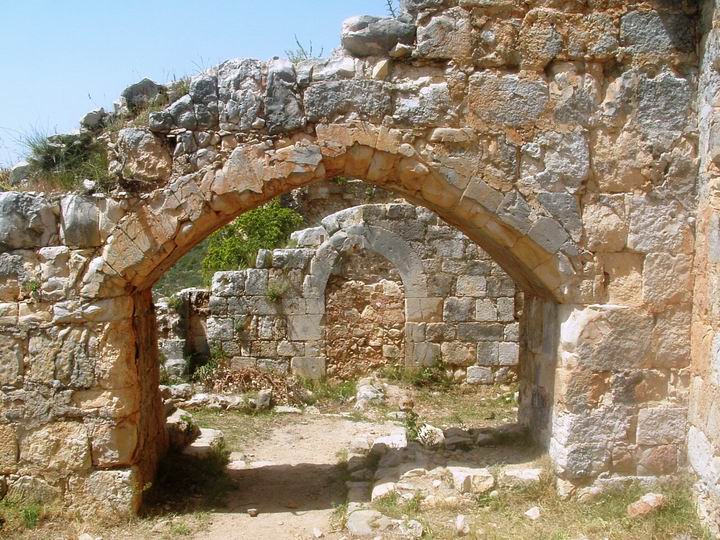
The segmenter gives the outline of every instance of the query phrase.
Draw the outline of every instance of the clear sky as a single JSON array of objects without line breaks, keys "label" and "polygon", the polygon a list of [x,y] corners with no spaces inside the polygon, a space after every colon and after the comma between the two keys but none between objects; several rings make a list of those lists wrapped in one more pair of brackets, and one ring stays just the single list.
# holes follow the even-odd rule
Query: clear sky
[{"label": "clear sky", "polygon": [[294,48],[294,34],[305,44],[311,41],[316,51],[324,47],[325,55],[339,45],[341,22],[350,15],[386,15],[385,0],[29,0],[0,0],[0,153],[0,165],[10,165],[22,157],[24,149],[19,140],[30,132],[61,133],[77,129],[79,120],[85,112],[101,106],[109,108],[126,86],[146,76],[161,83],[194,74],[229,58],[246,57],[265,59],[285,55],[286,50]]}]

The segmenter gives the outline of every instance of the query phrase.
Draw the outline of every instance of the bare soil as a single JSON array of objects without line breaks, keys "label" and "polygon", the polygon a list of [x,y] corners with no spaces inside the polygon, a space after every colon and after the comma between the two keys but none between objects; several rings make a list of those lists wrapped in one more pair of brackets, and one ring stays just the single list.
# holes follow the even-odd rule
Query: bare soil
[{"label": "bare soil", "polygon": [[[389,434],[394,426],[390,424],[373,424],[324,415],[310,416],[296,417],[297,422],[274,428],[267,438],[256,443],[250,442],[231,454],[231,462],[228,467],[230,476],[238,488],[229,494],[226,509],[212,514],[208,529],[197,534],[194,538],[216,540],[237,539],[269,540],[315,538],[314,532],[321,531],[324,538],[339,538],[342,534],[333,532],[332,511],[345,503],[346,495],[343,454],[355,438],[362,435],[377,437]],[[258,517],[250,517],[248,509],[258,510]]]}]

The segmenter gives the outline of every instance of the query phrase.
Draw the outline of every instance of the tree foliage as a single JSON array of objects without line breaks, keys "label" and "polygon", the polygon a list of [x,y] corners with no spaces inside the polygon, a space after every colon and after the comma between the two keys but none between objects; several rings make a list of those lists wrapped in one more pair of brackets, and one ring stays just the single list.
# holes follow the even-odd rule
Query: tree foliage
[{"label": "tree foliage", "polygon": [[209,237],[207,254],[203,261],[203,276],[208,283],[215,272],[246,268],[254,265],[259,249],[273,249],[285,245],[291,233],[303,225],[303,218],[299,213],[292,209],[281,206],[280,202],[276,200],[261,207],[243,214],[230,224]]}]

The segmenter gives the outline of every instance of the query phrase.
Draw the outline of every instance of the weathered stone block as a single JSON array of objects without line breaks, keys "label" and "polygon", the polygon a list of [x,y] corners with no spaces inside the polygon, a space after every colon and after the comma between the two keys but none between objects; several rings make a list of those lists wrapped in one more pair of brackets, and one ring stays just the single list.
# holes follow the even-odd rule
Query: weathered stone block
[{"label": "weathered stone block", "polygon": [[537,80],[514,75],[502,75],[484,71],[471,75],[469,82],[468,98],[470,106],[470,114],[469,118],[473,125],[480,127],[484,125],[506,125],[512,127],[518,127],[536,120],[540,117],[545,110],[549,99],[547,84],[542,80]]},{"label": "weathered stone block", "polygon": [[687,415],[687,409],[679,407],[661,407],[642,409],[638,413],[637,436],[637,443],[641,445],[653,445],[676,444],[680,443],[684,440],[686,435]]},{"label": "weathered stone block", "polygon": [[451,297],[444,300],[443,319],[446,322],[453,322],[472,321],[474,317],[475,307],[475,298],[457,297]]},{"label": "weathered stone block", "polygon": [[294,374],[300,377],[316,380],[321,379],[325,374],[325,361],[323,358],[301,357],[296,357],[291,360],[291,369]]}]

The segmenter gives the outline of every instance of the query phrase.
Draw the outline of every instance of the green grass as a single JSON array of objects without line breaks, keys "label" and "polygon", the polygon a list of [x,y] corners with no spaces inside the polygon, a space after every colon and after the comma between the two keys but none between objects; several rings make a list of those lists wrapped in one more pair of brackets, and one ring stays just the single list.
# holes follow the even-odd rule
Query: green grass
[{"label": "green grass", "polygon": [[232,411],[216,411],[205,409],[193,410],[193,417],[196,424],[205,427],[222,430],[228,450],[241,452],[249,444],[267,437],[273,428],[295,422],[298,418],[292,418],[293,415],[277,415],[271,412],[261,412],[250,414]]},{"label": "green grass", "polygon": [[8,497],[0,501],[0,537],[5,533],[17,533],[28,530],[36,529],[49,514],[48,510],[41,502],[33,500],[27,500]]},{"label": "green grass", "polygon": [[338,381],[323,379],[317,381],[308,379],[303,381],[304,386],[313,393],[317,403],[324,405],[336,405],[346,402],[350,397],[355,395],[357,391],[357,384],[355,380]]},{"label": "green grass", "polygon": [[[646,517],[634,519],[627,517],[627,506],[650,490],[637,485],[631,485],[625,489],[618,489],[607,493],[593,502],[581,502],[573,499],[564,501],[557,495],[551,474],[545,474],[540,483],[531,486],[499,489],[497,497],[479,496],[473,501],[460,501],[456,504],[423,509],[422,517],[430,526],[433,538],[448,540],[455,537],[454,530],[448,525],[458,513],[466,514],[476,536],[496,540],[509,540],[520,538],[531,540],[568,540],[585,536],[589,538],[610,538],[614,540],[634,540],[638,539],[665,540],[684,534],[691,538],[710,540],[710,536],[698,519],[690,491],[690,482],[680,480],[652,489],[666,495],[668,502],[666,506]],[[541,518],[537,521],[529,521],[523,513],[533,506],[541,507]],[[402,502],[390,500],[381,503],[392,512],[404,511],[408,513]]]},{"label": "green grass", "polygon": [[95,182],[101,190],[110,190],[116,182],[108,174],[108,152],[104,144],[97,141],[88,132],[77,135],[60,135],[48,136],[40,132],[34,132],[24,137],[23,143],[27,151],[27,159],[31,171],[30,176],[34,183],[46,190],[72,191],[80,186],[83,180],[87,179]]}]

